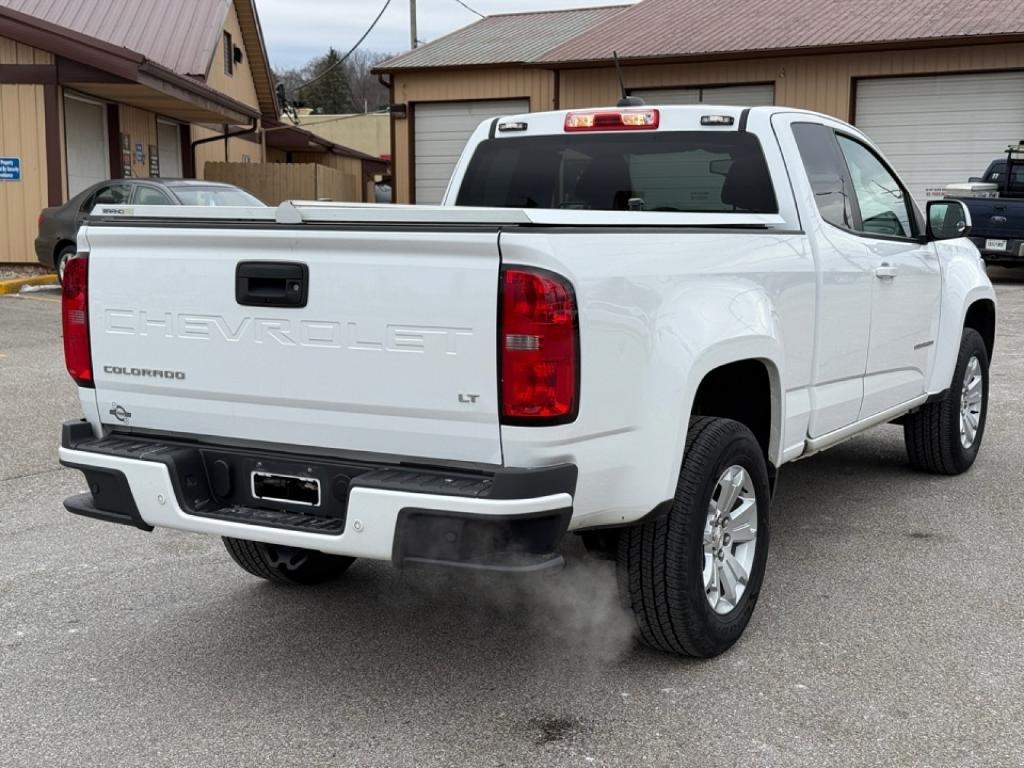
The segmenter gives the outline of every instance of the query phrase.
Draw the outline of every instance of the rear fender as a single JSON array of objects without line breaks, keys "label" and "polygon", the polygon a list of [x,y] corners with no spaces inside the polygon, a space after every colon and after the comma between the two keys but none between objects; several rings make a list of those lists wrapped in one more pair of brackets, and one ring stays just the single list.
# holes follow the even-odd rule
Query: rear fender
[{"label": "rear fender", "polygon": [[670,359],[672,374],[665,379],[677,381],[676,391],[664,394],[667,402],[678,403],[678,412],[671,423],[675,426],[675,448],[671,455],[677,457],[677,470],[681,465],[689,421],[698,389],[706,376],[716,369],[732,363],[751,360],[761,362],[767,370],[770,385],[771,423],[767,460],[778,466],[782,461],[782,426],[784,422],[784,391],[781,373],[783,354],[770,297],[759,287],[742,280],[725,278],[711,283],[702,280],[697,289],[671,299],[665,304],[674,308],[670,322],[674,329],[674,336],[687,339],[684,345],[666,345],[665,358]]}]

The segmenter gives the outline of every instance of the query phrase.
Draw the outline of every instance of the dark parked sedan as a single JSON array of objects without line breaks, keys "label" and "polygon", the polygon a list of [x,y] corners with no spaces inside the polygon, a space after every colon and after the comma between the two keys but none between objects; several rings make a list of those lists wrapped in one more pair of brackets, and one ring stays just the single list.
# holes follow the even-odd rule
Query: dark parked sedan
[{"label": "dark parked sedan", "polygon": [[126,179],[106,181],[94,185],[76,195],[62,206],[44,209],[39,216],[39,234],[34,244],[38,261],[45,266],[56,270],[61,281],[67,260],[74,255],[77,230],[85,217],[96,204],[120,204],[137,206],[152,205],[253,206],[264,206],[260,200],[240,188],[227,184],[197,180]]}]

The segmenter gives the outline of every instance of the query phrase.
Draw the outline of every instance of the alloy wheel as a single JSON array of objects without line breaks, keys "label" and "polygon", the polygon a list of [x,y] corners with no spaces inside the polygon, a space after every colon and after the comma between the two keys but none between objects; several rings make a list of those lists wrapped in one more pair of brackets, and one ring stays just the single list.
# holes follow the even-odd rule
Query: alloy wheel
[{"label": "alloy wheel", "polygon": [[959,424],[961,445],[966,450],[971,448],[976,439],[980,424],[983,398],[983,372],[977,356],[972,356],[967,363],[962,384]]},{"label": "alloy wheel", "polygon": [[719,477],[709,505],[703,539],[704,564],[703,573],[705,595],[711,608],[720,615],[727,614],[737,606],[747,588],[753,564],[757,540],[758,509],[753,482],[748,472],[740,465],[731,465]]}]

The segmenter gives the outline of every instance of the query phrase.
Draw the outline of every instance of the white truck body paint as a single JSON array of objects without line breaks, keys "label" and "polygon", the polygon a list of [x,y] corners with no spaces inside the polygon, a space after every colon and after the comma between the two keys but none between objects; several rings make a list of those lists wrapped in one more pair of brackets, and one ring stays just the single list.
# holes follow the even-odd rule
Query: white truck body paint
[{"label": "white truck body paint", "polygon": [[[967,240],[895,243],[843,230],[823,221],[791,130],[793,122],[818,122],[870,143],[854,127],[814,113],[767,107],[749,110],[745,129],[760,138],[778,202],[778,214],[460,208],[454,205],[472,155],[491,132],[491,120],[479,126],[456,167],[443,206],[413,207],[295,202],[229,216],[222,209],[146,208],[145,222],[89,225],[80,233],[80,249],[90,252],[90,306],[96,391],[82,393],[84,412],[97,434],[126,427],[318,448],[340,449],[528,468],[573,462],[579,469],[571,529],[629,523],[674,494],[694,395],[708,372],[734,361],[759,360],[769,373],[772,411],[768,458],[776,467],[907,412],[949,386],[966,312],[974,301],[995,299],[977,252]],[[497,400],[496,323],[499,268],[512,265],[540,267],[567,277],[575,291],[579,311],[581,383],[579,415],[573,423],[542,428],[500,425]],[[311,292],[307,308],[287,311],[236,305],[232,280],[236,261],[294,260],[309,264]],[[364,546],[347,532],[325,549],[327,537],[200,519],[144,501],[139,510],[148,523],[363,556],[387,557],[383,541]],[[700,128],[700,117],[711,112],[742,119],[740,107],[661,107],[661,130],[737,131],[737,125]],[[164,468],[94,456],[91,461],[124,470],[134,493],[168,493]],[[561,134],[566,112],[508,116],[528,124],[526,135]],[[150,367],[185,372],[186,380],[143,380],[105,373],[104,366]],[[351,501],[376,510],[388,526],[390,503],[371,501],[360,488]],[[442,508],[485,512],[471,500],[439,497]],[[896,278],[883,280],[875,274],[883,262],[896,265]],[[110,413],[116,402],[132,414],[127,425]],[[85,456],[63,449],[62,459],[81,464]],[[96,214],[116,220],[132,214],[97,210]],[[470,405],[459,400],[460,392],[480,395]],[[523,509],[551,509],[550,498]]]}]

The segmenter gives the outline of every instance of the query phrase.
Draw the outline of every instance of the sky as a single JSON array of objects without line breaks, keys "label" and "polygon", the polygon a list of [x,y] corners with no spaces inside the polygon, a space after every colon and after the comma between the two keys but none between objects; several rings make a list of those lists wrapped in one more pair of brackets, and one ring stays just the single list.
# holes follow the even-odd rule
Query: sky
[{"label": "sky", "polygon": [[[256,0],[259,15],[272,66],[279,69],[301,66],[311,58],[322,54],[332,45],[342,52],[348,50],[371,23],[383,5],[385,0]],[[479,18],[454,0],[417,0],[418,38],[422,41],[429,41],[469,24]],[[410,0],[392,0],[388,9],[361,48],[368,51],[399,53],[410,48]],[[500,13],[628,3],[635,0],[463,0],[466,4],[485,15]]]}]

